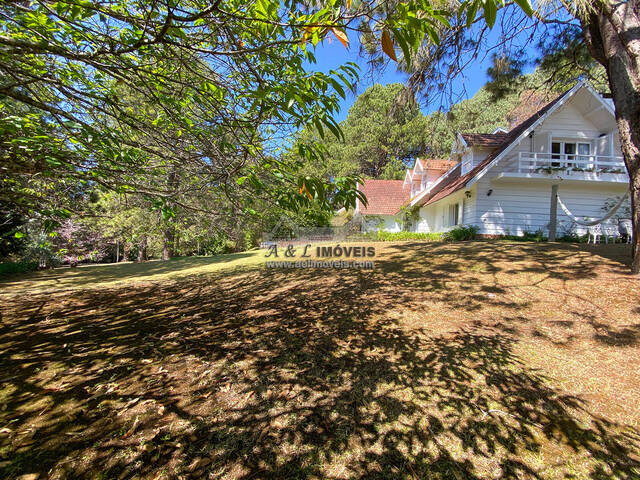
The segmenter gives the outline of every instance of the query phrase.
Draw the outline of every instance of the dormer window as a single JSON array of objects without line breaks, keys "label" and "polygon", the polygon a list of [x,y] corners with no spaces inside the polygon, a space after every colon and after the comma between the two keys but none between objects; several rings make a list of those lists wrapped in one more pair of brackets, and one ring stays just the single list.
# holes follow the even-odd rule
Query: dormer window
[{"label": "dormer window", "polygon": [[473,155],[471,151],[469,150],[462,156],[461,161],[462,164],[461,169],[461,174],[465,174],[470,171],[473,167]]}]

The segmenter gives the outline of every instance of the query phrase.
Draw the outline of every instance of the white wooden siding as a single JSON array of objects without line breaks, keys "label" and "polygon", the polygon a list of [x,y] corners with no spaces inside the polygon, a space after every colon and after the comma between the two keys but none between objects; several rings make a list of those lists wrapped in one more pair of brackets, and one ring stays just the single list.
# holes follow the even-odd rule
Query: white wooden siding
[{"label": "white wooden siding", "polygon": [[476,224],[476,193],[475,195],[476,188],[474,185],[471,190],[471,197],[469,198],[463,197],[463,210],[462,223],[465,225],[472,225]]},{"label": "white wooden siding", "polygon": [[374,216],[365,216],[364,219],[363,228],[365,232],[374,232],[379,230],[383,230],[389,232],[398,232],[402,231],[402,220],[401,216],[385,215],[378,215]]},{"label": "white wooden siding", "polygon": [[537,134],[544,131],[550,131],[554,137],[575,138],[597,138],[602,132],[592,123],[583,116],[571,102],[569,102],[551,114],[536,130]]},{"label": "white wooden siding", "polygon": [[[547,131],[533,131],[533,150],[528,150],[537,153],[548,153],[550,148],[551,140],[551,132]],[[521,142],[521,146],[524,147],[527,143],[527,139],[526,141]],[[521,147],[520,151],[527,151],[526,148],[522,148]]]},{"label": "white wooden siding", "polygon": [[419,217],[417,221],[414,225],[414,231],[422,233],[428,233],[435,232],[435,209],[427,208],[421,208],[419,211]]},{"label": "white wooden siding", "polygon": [[473,161],[474,155],[472,151],[468,150],[469,151],[465,152],[461,159],[461,174],[463,175],[470,171],[473,167]]},{"label": "white wooden siding", "polygon": [[415,226],[415,231],[426,233],[447,231],[453,227],[448,225],[449,206],[457,203],[459,206],[458,218],[460,223],[467,225],[471,224],[466,218],[468,214],[472,219],[475,216],[473,210],[474,203],[473,198],[467,200],[463,191],[459,191],[433,204],[420,208],[419,213],[419,219]]},{"label": "white wooden siding", "polygon": [[[541,229],[547,235],[550,211],[551,185],[547,183],[535,184],[524,179],[520,182],[493,184],[488,180],[483,179],[476,185],[478,194],[476,201],[477,217],[475,224],[479,227],[479,234],[498,235],[508,234],[521,235],[526,231],[534,232]],[[559,196],[575,216],[582,217],[598,218],[604,215],[603,207],[606,200],[624,194],[627,188],[625,184],[617,185],[590,183],[583,185],[559,185]],[[568,226],[571,221],[558,206],[558,222]],[[584,234],[586,229],[578,226],[577,233]],[[491,196],[486,195],[491,188]],[[562,228],[558,228],[558,232],[562,234]]]},{"label": "white wooden siding", "polygon": [[492,150],[493,149],[481,148],[476,147],[472,149],[473,153],[473,160],[472,162],[474,167],[481,163],[489,154]]},{"label": "white wooden siding", "polygon": [[[500,235],[505,234],[521,235],[526,231],[542,230],[547,235],[550,211],[551,182],[522,178],[509,181],[491,181],[502,172],[515,169],[519,152],[530,152],[549,153],[553,139],[582,140],[592,143],[595,154],[621,156],[619,136],[612,118],[607,119],[605,110],[587,118],[581,112],[595,111],[598,102],[586,90],[560,107],[536,127],[532,137],[525,137],[496,165],[471,188],[471,198],[465,198],[463,189],[431,205],[420,209],[420,219],[415,226],[415,230],[423,232],[437,232],[447,230],[446,221],[449,204],[458,203],[462,204],[462,224],[478,226],[480,234]],[[624,194],[629,185],[592,181],[582,183],[560,183],[559,195],[574,215],[581,217],[600,218],[605,214],[603,207],[606,201]],[[490,151],[476,147],[472,149],[473,154],[472,163],[474,167],[485,158]],[[567,226],[572,222],[558,206],[559,235],[563,234],[563,225]],[[577,227],[577,233],[585,234],[585,227]]]}]

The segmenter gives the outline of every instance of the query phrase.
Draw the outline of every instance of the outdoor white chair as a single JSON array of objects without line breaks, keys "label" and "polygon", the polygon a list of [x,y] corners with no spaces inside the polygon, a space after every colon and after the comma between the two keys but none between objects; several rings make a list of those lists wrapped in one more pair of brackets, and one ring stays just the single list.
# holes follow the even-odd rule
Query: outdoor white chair
[{"label": "outdoor white chair", "polygon": [[599,243],[600,240],[603,234],[602,226],[601,224],[597,224],[588,227],[588,239],[587,243],[591,243],[591,239],[593,239],[593,244]]},{"label": "outdoor white chair", "polygon": [[603,223],[601,225],[602,229],[602,233],[604,237],[606,243],[608,243],[611,238],[612,243],[616,243],[617,240],[620,236],[618,226],[611,223]]},{"label": "outdoor white chair", "polygon": [[629,219],[620,219],[618,223],[618,230],[621,236],[626,237],[626,243],[632,243],[633,232],[632,221]]}]

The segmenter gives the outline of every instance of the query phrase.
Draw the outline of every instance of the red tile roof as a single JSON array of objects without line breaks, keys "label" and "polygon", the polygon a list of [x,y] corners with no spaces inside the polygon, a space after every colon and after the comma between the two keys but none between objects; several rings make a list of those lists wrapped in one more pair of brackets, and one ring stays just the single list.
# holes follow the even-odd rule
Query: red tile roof
[{"label": "red tile roof", "polygon": [[404,186],[403,180],[384,180],[366,179],[361,185],[357,185],[359,190],[364,193],[368,201],[368,205],[365,207],[358,201],[358,210],[363,215],[393,215],[397,213],[402,205],[409,199],[410,193],[410,185]]},{"label": "red tile roof", "polygon": [[504,136],[503,142],[489,154],[486,158],[470,171],[461,176],[461,165],[454,170],[417,203],[418,206],[424,206],[435,202],[465,187],[467,183],[508,147],[514,141],[565,96],[571,90],[568,90],[527,119],[514,128]]},{"label": "red tile roof", "polygon": [[468,146],[489,147],[496,147],[501,145],[505,141],[509,134],[510,133],[499,132],[490,134],[474,133],[461,133],[461,135]]}]

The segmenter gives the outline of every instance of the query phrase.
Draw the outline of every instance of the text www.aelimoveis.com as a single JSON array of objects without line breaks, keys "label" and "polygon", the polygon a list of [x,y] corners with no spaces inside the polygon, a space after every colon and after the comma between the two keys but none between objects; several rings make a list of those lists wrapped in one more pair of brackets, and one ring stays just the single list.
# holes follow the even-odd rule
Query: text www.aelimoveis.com
[{"label": "text www.aelimoveis.com", "polygon": [[341,269],[346,268],[369,269],[374,269],[374,261],[370,260],[355,261],[335,260],[328,261],[324,260],[299,260],[297,261],[267,261],[265,264],[266,268],[281,268],[285,269],[306,268],[334,268]]}]

